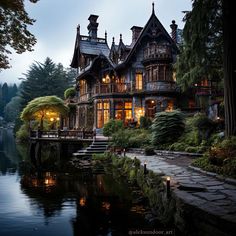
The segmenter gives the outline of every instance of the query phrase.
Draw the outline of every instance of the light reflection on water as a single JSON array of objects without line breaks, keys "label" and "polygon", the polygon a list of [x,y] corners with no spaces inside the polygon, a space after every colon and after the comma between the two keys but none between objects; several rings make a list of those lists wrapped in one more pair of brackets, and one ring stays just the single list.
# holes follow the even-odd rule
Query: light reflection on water
[{"label": "light reflection on water", "polygon": [[[127,185],[124,181],[118,182],[110,176],[104,175],[81,175],[72,179],[66,175],[48,172],[38,175],[34,173],[23,173],[19,174],[16,168],[18,163],[21,158],[15,148],[12,135],[8,132],[2,132],[0,142],[0,236],[27,236],[36,235],[45,236],[49,235],[55,236],[86,235],[127,235],[128,228],[137,228],[145,224],[143,216],[134,212],[131,203],[131,195]],[[5,146],[8,139],[11,144],[11,155],[8,155],[9,145]]]}]

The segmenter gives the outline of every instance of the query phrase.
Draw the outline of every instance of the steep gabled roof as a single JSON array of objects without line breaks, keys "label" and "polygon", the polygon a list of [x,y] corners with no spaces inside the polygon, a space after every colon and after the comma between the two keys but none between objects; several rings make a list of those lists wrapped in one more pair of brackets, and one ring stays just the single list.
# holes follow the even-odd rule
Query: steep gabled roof
[{"label": "steep gabled roof", "polygon": [[169,34],[161,23],[156,16],[154,10],[153,10],[152,14],[140,34],[126,58],[122,64],[117,65],[117,68],[125,66],[123,65],[127,63],[128,63],[135,52],[137,48],[140,44],[140,42],[144,37],[144,36],[148,35],[151,37],[155,38],[160,36],[161,35],[168,41],[175,51],[176,50],[178,53],[178,48],[173,40]]},{"label": "steep gabled roof", "polygon": [[84,54],[95,55],[99,55],[101,53],[108,57],[110,52],[110,50],[107,44],[108,43],[103,43],[86,40],[84,41],[80,41],[80,52]]},{"label": "steep gabled roof", "polygon": [[71,64],[69,65],[73,68],[78,68],[79,62],[79,47],[80,31],[80,27],[78,24],[76,38],[74,49],[74,52]]}]

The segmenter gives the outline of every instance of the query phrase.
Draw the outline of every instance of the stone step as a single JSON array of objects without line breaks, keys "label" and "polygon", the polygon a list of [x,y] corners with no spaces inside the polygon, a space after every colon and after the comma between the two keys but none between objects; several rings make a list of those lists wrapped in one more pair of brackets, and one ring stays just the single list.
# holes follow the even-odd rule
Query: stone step
[{"label": "stone step", "polygon": [[85,150],[107,150],[107,148],[105,147],[89,147]]}]

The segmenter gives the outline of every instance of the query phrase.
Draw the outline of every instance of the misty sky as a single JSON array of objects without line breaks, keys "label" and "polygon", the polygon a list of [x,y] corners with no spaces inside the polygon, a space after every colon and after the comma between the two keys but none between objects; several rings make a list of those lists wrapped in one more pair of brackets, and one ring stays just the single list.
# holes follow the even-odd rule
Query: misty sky
[{"label": "misty sky", "polygon": [[182,11],[191,10],[191,0],[102,0],[41,0],[37,3],[33,4],[26,0],[26,9],[30,17],[36,19],[34,25],[30,27],[30,31],[37,37],[37,43],[34,48],[34,52],[26,52],[22,54],[14,54],[10,55],[12,68],[7,70],[0,71],[0,84],[5,82],[9,83],[19,83],[18,78],[23,77],[22,74],[26,72],[31,64],[36,61],[43,62],[46,57],[50,57],[53,61],[57,63],[61,62],[65,67],[69,67],[73,54],[77,25],[80,24],[80,30],[81,34],[88,35],[87,27],[88,23],[88,18],[90,14],[99,15],[98,22],[98,37],[103,37],[106,29],[108,36],[108,44],[111,45],[112,37],[115,36],[115,42],[118,44],[120,32],[123,36],[123,41],[126,45],[131,43],[131,32],[130,28],[134,25],[143,27],[150,17],[152,10],[152,2],[155,2],[155,11],[156,15],[169,33],[170,31],[170,25],[173,18],[181,29],[184,24],[182,21],[184,15]]}]

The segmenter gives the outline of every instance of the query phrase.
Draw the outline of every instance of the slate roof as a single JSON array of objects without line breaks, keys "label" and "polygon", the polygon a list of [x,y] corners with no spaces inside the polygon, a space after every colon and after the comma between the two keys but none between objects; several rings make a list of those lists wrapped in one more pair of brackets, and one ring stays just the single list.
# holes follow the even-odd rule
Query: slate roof
[{"label": "slate roof", "polygon": [[94,55],[98,55],[102,53],[104,55],[107,57],[109,57],[110,50],[107,44],[105,43],[96,42],[92,41],[84,40],[86,41],[81,40],[79,44],[80,44],[80,52],[84,54]]}]

